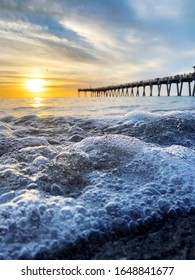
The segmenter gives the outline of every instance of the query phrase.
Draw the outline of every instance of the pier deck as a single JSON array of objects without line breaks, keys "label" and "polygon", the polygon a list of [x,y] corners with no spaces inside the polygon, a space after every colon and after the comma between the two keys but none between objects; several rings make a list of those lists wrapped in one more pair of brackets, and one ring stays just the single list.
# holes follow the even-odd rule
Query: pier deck
[{"label": "pier deck", "polygon": [[171,76],[161,78],[157,78],[148,80],[143,80],[135,82],[128,83],[117,85],[112,85],[104,87],[78,89],[78,93],[79,97],[82,92],[88,97],[88,92],[91,97],[103,97],[120,96],[118,97],[127,96],[146,96],[146,87],[149,87],[149,96],[153,96],[153,90],[155,85],[157,88],[157,96],[161,96],[162,85],[165,85],[166,89],[167,96],[170,96],[171,92],[172,85],[176,83],[176,88],[177,96],[182,96],[183,84],[186,83],[188,84],[188,90],[189,96],[195,96],[195,72],[186,74]]}]

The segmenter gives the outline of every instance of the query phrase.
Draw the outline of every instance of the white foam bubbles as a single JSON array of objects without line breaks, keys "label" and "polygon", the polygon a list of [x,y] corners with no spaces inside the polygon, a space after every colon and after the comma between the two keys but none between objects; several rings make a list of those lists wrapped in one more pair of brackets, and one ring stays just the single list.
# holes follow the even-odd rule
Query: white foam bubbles
[{"label": "white foam bubbles", "polygon": [[162,116],[161,114],[157,114],[141,111],[137,111],[135,112],[127,113],[126,115],[120,118],[120,123],[121,121],[124,125],[131,124],[139,124],[147,122],[155,121],[159,120]]},{"label": "white foam bubbles", "polygon": [[[195,155],[193,148],[180,145],[162,146],[154,142],[150,144],[145,138],[141,140],[134,136],[123,135],[124,129],[120,130],[120,124],[112,135],[105,127],[113,126],[114,121],[105,122],[101,120],[96,127],[94,120],[92,130],[83,132],[86,129],[90,129],[89,120],[77,120],[77,126],[66,124],[66,120],[62,118],[57,122],[52,119],[38,120],[33,117],[18,120],[18,125],[32,125],[36,122],[37,126],[50,125],[44,130],[44,135],[30,136],[12,135],[13,126],[9,126],[11,130],[1,143],[4,148],[0,158],[1,190],[0,199],[0,218],[1,258],[8,259],[28,258],[33,259],[39,254],[49,253],[53,250],[60,250],[61,246],[72,244],[82,236],[86,241],[91,232],[98,234],[116,231],[122,228],[126,230],[138,229],[144,221],[150,223],[161,216],[176,209],[187,212],[191,206],[195,206],[195,179],[194,175]],[[135,113],[122,118],[120,123],[133,124],[140,122],[153,122],[155,126],[159,118],[168,123],[166,114],[161,116],[154,114]],[[85,138],[77,143],[70,137],[77,133]],[[58,124],[63,122],[66,130],[55,129]],[[57,142],[50,140],[55,136]],[[17,131],[17,123],[14,119],[15,126]],[[52,128],[57,134],[51,133]],[[181,112],[177,117],[182,118]],[[172,113],[171,118],[177,116]],[[184,114],[184,119],[188,116]],[[79,125],[83,128],[78,129]]]}]

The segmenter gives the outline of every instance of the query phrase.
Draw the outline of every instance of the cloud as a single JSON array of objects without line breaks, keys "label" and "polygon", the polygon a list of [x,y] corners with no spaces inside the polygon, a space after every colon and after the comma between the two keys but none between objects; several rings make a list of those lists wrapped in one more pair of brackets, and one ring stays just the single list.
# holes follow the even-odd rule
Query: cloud
[{"label": "cloud", "polygon": [[174,0],[164,0],[160,1],[148,0],[143,1],[141,0],[131,0],[130,2],[132,3],[135,9],[137,14],[140,18],[157,20],[156,19],[156,18],[167,19],[175,19],[181,16],[182,14],[182,1]]},{"label": "cloud", "polygon": [[[56,57],[63,56],[66,60],[70,60],[85,61],[91,60],[95,61],[95,57],[92,57],[90,54],[86,53],[84,49],[72,42],[71,43],[65,38],[57,36],[49,32],[48,27],[43,25],[43,26],[24,21],[14,21],[0,20],[0,34],[1,42],[7,42],[8,48],[6,52],[7,54],[10,49],[10,54],[14,55],[14,53],[23,51],[23,55],[25,54],[29,55],[38,52],[40,56],[50,56],[52,52]],[[2,45],[0,48],[3,48],[3,43]],[[31,46],[30,50],[28,46]],[[11,44],[11,47],[8,46]],[[37,49],[41,48],[41,50]]]}]

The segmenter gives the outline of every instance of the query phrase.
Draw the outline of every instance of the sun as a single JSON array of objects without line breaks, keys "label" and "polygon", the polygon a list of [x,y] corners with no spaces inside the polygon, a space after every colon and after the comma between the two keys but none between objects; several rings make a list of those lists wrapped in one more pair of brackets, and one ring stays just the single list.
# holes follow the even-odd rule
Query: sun
[{"label": "sun", "polygon": [[38,93],[43,91],[44,89],[45,84],[44,80],[40,79],[30,79],[26,81],[26,85],[27,89],[31,91],[32,92]]}]

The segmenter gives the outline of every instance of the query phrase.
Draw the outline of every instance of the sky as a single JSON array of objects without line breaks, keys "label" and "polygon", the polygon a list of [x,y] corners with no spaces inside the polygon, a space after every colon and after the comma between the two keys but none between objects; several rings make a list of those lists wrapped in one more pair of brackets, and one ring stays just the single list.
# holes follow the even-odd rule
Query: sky
[{"label": "sky", "polygon": [[[77,88],[97,87],[118,84],[165,76],[192,72],[195,64],[195,0],[76,0],[0,0],[0,97],[66,97],[77,96]],[[28,84],[37,79],[41,85],[36,88]]]}]

